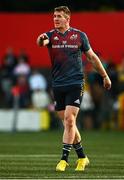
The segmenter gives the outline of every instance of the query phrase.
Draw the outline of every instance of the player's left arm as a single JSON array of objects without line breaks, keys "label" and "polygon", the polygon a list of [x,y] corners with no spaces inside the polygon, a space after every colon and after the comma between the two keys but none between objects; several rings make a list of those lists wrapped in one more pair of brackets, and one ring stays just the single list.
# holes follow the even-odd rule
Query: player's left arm
[{"label": "player's left arm", "polygon": [[111,87],[111,81],[108,75],[101,62],[99,58],[92,49],[91,47],[89,50],[85,52],[85,54],[87,58],[92,64],[95,70],[102,76],[103,80],[104,87],[109,90]]}]

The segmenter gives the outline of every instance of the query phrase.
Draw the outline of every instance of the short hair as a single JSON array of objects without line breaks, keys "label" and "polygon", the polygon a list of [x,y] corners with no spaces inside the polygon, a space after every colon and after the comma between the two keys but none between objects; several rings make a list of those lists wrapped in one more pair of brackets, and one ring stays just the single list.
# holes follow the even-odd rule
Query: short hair
[{"label": "short hair", "polygon": [[67,6],[61,6],[54,8],[54,13],[56,11],[60,11],[58,12],[63,11],[66,15],[70,16],[71,14],[71,12]]}]

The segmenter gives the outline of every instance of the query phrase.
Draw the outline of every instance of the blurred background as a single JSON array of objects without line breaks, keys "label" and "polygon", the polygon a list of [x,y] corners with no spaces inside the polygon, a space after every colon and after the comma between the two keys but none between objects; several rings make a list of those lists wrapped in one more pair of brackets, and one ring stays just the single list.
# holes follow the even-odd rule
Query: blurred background
[{"label": "blurred background", "polygon": [[106,91],[103,87],[101,78],[83,56],[83,63],[86,83],[85,88],[84,97],[78,119],[78,128],[88,130],[97,129],[105,129],[124,130],[124,0],[100,0],[91,1],[83,0],[72,1],[72,0],[63,1],[59,0],[31,0],[24,1],[26,0],[0,0],[0,131],[38,131],[52,129],[60,129],[62,126],[54,109],[54,103],[51,85],[51,66],[47,48],[39,48],[36,44],[36,40],[39,34],[49,31],[53,28],[53,11],[56,6],[63,5],[67,5],[72,12],[71,26],[79,29],[87,33],[92,47],[101,60],[112,81],[112,87],[110,91]]}]

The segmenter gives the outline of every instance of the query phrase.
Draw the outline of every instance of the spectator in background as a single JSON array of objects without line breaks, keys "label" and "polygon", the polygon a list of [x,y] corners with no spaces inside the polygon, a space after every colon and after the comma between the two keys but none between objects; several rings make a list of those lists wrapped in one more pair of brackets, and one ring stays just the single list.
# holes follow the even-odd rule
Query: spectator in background
[{"label": "spectator in background", "polygon": [[11,88],[13,84],[14,79],[13,76],[13,70],[15,67],[17,63],[17,59],[14,53],[12,48],[10,46],[8,49],[7,47],[6,53],[2,59],[1,72],[0,71],[1,77],[1,87],[3,94],[4,98],[5,96],[4,101],[4,103],[6,107],[11,107]]},{"label": "spectator in background", "polygon": [[112,82],[112,87],[114,87],[110,89],[109,93],[110,97],[114,100],[112,101],[115,101],[117,100],[118,92],[118,75],[117,68],[115,62],[114,64],[112,59],[111,58],[108,62],[107,69],[107,73],[108,71],[109,77],[110,77]]},{"label": "spectator in background", "polygon": [[80,122],[79,123],[81,124],[79,124],[81,128],[86,129],[92,129],[94,125],[93,122],[93,115],[94,105],[89,89],[88,85],[84,92],[83,97],[83,99],[81,103],[79,115]]},{"label": "spectator in background", "polygon": [[17,63],[17,59],[14,53],[12,48],[10,46],[8,49],[7,47],[6,54],[4,56],[2,60],[2,67],[1,65],[2,72],[2,76],[5,78],[12,78],[13,73],[13,69],[14,69]]},{"label": "spectator in background", "polygon": [[20,91],[18,92],[19,94],[19,107],[24,108],[28,107],[29,105],[30,99],[29,101],[30,97],[30,92],[29,94],[30,90],[29,92],[28,78],[30,74],[31,70],[31,69],[28,63],[26,61],[25,63],[25,58],[20,56],[18,59],[18,62],[13,71],[13,73],[15,80],[14,78],[15,82],[15,86],[13,87],[18,87],[16,88]]},{"label": "spectator in background", "polygon": [[112,104],[111,98],[112,97],[108,96],[107,91],[105,94],[105,92],[99,80],[99,79],[95,81],[94,80],[93,84],[90,85],[90,90],[92,99],[94,104],[93,115],[93,119],[94,123],[93,121],[94,127],[96,129],[101,128],[105,122],[105,121],[109,123],[110,121],[111,116]]},{"label": "spectator in background", "polygon": [[31,69],[28,63],[25,62],[25,59],[21,58],[18,60],[18,64],[15,66],[14,70],[14,74],[16,77],[20,75],[26,75],[24,76],[28,77],[31,71]]},{"label": "spectator in background", "polygon": [[118,74],[118,88],[119,94],[124,92],[124,55],[121,62],[119,65],[117,70]]},{"label": "spectator in background", "polygon": [[42,109],[47,108],[50,103],[50,98],[46,90],[47,86],[47,82],[45,78],[42,74],[37,71],[39,70],[34,70],[30,76],[29,79],[29,84],[31,92],[31,98],[33,107],[38,109]]},{"label": "spectator in background", "polygon": [[33,107],[40,110],[44,109],[48,109],[48,107],[51,102],[50,97],[46,91],[44,90],[36,89],[32,94],[31,98]]},{"label": "spectator in background", "polygon": [[15,89],[19,92],[17,92],[19,97],[18,104],[19,107],[21,108],[25,108],[29,106],[30,100],[29,101],[30,97],[29,88],[27,78],[26,79],[25,75],[19,75],[17,78],[16,83],[13,87],[11,93],[12,91],[13,99],[14,100],[15,93],[14,95]]},{"label": "spectator in background", "polygon": [[39,70],[33,70],[33,71],[29,78],[29,82],[30,90],[33,91],[38,90],[36,89],[42,90],[46,90],[47,86],[47,82],[44,76],[37,71]]},{"label": "spectator in background", "polygon": [[24,59],[25,62],[29,64],[30,62],[29,61],[29,57],[26,52],[25,49],[20,49],[20,51],[18,57],[20,59]]}]

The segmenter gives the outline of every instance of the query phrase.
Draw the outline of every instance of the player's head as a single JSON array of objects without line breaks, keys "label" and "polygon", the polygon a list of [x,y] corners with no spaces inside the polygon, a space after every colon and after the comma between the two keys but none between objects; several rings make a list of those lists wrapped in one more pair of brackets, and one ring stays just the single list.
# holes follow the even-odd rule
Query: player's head
[{"label": "player's head", "polygon": [[69,25],[71,13],[68,7],[66,6],[58,6],[60,7],[56,7],[54,10],[54,24],[55,28],[62,28]]}]

